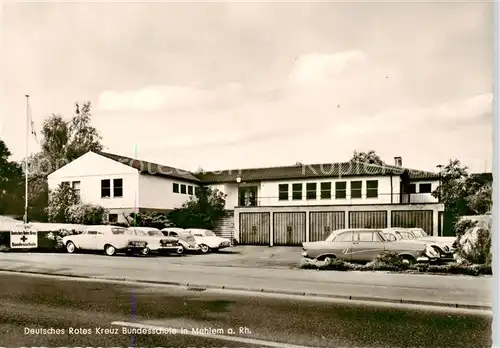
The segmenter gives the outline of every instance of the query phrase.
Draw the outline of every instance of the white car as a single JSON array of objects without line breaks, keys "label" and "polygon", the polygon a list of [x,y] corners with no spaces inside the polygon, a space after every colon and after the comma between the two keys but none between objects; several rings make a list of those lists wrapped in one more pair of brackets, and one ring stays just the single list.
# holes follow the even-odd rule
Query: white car
[{"label": "white car", "polygon": [[137,238],[139,240],[147,242],[147,247],[140,251],[144,255],[148,254],[150,251],[155,253],[162,252],[174,252],[180,254],[182,254],[184,250],[182,245],[179,242],[178,238],[166,237],[159,229],[147,227],[129,227],[129,229]]},{"label": "white car", "polygon": [[180,243],[184,249],[183,252],[199,252],[201,249],[196,242],[195,238],[186,230],[181,228],[173,227],[168,227],[170,228],[165,228],[161,230],[164,235],[170,237],[178,238]]},{"label": "white car", "polygon": [[442,237],[430,236],[421,228],[409,228],[408,230],[412,232],[416,239],[424,241],[431,242],[435,243],[437,247],[438,247],[445,253],[454,253],[455,249],[453,246],[457,238],[455,237]]},{"label": "white car", "polygon": [[204,229],[188,229],[189,233],[195,238],[196,242],[200,247],[202,253],[206,253],[210,251],[214,251],[215,252],[221,249],[226,248],[231,246],[231,242],[229,239],[216,236],[212,231]]},{"label": "white car", "polygon": [[426,241],[419,239],[415,238],[415,236],[412,232],[407,229],[403,228],[386,228],[381,230],[382,234],[387,241],[403,241],[407,243],[412,243],[431,246],[433,248],[426,251],[431,257],[436,259],[445,258],[449,256],[442,252],[442,250],[433,242]]},{"label": "white car", "polygon": [[147,247],[147,242],[136,237],[131,231],[126,228],[107,225],[97,225],[93,226],[87,226],[81,234],[72,235],[63,237],[62,241],[68,253],[73,253],[79,249],[82,250],[103,250],[107,255],[112,256],[116,254],[119,251],[125,252],[138,251],[142,253]]}]

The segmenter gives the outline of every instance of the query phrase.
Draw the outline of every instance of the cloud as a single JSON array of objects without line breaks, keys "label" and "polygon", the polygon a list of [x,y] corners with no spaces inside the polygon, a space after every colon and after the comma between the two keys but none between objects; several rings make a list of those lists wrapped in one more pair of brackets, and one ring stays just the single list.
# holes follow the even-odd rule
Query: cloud
[{"label": "cloud", "polygon": [[355,50],[357,51],[347,51],[334,54],[323,54],[317,53],[307,54],[298,58],[289,76],[289,82],[293,85],[298,85],[302,87],[310,87],[314,85],[325,83],[329,83],[350,68],[351,69],[363,64],[367,62],[367,57],[363,51]]},{"label": "cloud", "polygon": [[[141,151],[161,157],[170,151],[187,154],[203,154],[235,147],[243,154],[261,151],[268,152],[282,152],[281,157],[289,156],[293,152],[304,160],[311,156],[311,143],[323,148],[335,149],[338,157],[342,151],[351,154],[353,147],[371,147],[370,141],[380,147],[378,139],[394,138],[394,143],[401,141],[402,134],[416,134],[425,139],[425,132],[448,129],[461,122],[477,122],[491,111],[492,94],[488,93],[435,105],[420,104],[412,98],[404,84],[405,72],[389,66],[381,65],[359,49],[329,54],[321,53],[312,53],[299,56],[281,81],[271,86],[246,85],[229,83],[212,87],[196,84],[181,86],[150,86],[135,90],[103,92],[99,100],[99,107],[104,114],[119,111],[120,117],[130,116],[120,131],[124,136],[119,140],[114,139],[113,148],[122,146],[131,139],[140,145]],[[136,131],[147,122],[156,126],[149,126],[147,132]],[[319,151],[315,155],[320,162],[326,153]],[[309,143],[309,147],[303,148],[297,144]],[[118,131],[115,127],[108,131],[113,134]],[[233,160],[249,161],[236,156]]]}]

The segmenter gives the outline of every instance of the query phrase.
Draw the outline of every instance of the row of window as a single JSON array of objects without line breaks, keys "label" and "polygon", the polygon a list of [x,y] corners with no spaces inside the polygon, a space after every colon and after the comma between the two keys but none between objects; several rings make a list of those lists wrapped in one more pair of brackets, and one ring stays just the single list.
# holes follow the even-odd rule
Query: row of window
[{"label": "row of window", "polygon": [[[366,183],[366,198],[378,198],[378,180],[368,180]],[[335,199],[343,199],[347,198],[347,182],[344,181],[335,182]],[[350,198],[362,198],[362,181],[350,181]],[[320,199],[332,199],[332,182],[324,182],[320,184]],[[297,183],[295,184],[291,184],[292,190],[292,200],[303,200],[303,183]],[[317,199],[317,183],[305,183],[306,195],[306,199]],[[279,184],[279,200],[289,200],[289,184]]]},{"label": "row of window", "polygon": [[123,179],[119,178],[121,179],[113,179],[112,181],[109,179],[105,179],[101,180],[101,198],[122,197],[123,197]]},{"label": "row of window", "polygon": [[[419,188],[418,193],[431,193],[432,191],[432,185],[429,183],[421,183],[420,185],[419,183]],[[409,184],[403,189],[403,193],[417,193],[417,185],[413,183],[414,184]]]},{"label": "row of window", "polygon": [[197,195],[199,190],[199,187],[197,187],[190,185],[183,184],[173,183],[173,192],[176,193],[192,195]]},{"label": "row of window", "polygon": [[[350,181],[350,198],[356,199],[358,198],[362,198],[363,185],[363,181]],[[378,180],[366,180],[366,198],[378,198]],[[335,183],[335,199],[347,199],[347,181],[340,181]],[[322,182],[320,185],[320,199],[332,199],[332,182]],[[294,183],[296,184],[291,184],[292,194],[291,196],[292,200],[303,200],[303,183]],[[317,183],[306,183],[305,185],[306,199],[311,200],[317,199]],[[279,191],[279,200],[289,200],[290,186],[289,184],[280,184],[278,189]],[[430,183],[419,184],[419,193],[431,193],[432,188]],[[404,193],[416,193],[416,184],[409,184]]]}]

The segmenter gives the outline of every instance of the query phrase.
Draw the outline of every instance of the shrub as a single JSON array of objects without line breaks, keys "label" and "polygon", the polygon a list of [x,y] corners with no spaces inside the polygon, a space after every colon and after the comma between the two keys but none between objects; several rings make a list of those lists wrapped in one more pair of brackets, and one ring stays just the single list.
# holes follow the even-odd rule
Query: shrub
[{"label": "shrub", "polygon": [[149,227],[161,229],[173,226],[172,222],[168,219],[167,214],[163,213],[155,212],[143,212],[139,213],[130,213],[130,224],[139,227]]},{"label": "shrub", "polygon": [[320,267],[325,270],[330,270],[343,271],[354,270],[354,269],[353,265],[341,260],[335,259],[334,259]]},{"label": "shrub", "polygon": [[59,250],[61,250],[65,248],[65,246],[62,241],[62,238],[66,236],[82,233],[80,231],[72,229],[58,229],[60,230],[50,232],[44,236],[48,239],[54,241],[54,249]]},{"label": "shrub", "polygon": [[196,198],[191,198],[190,200],[183,204],[181,208],[175,209],[168,214],[168,218],[177,226],[183,228],[191,228],[214,229],[218,221],[226,215],[225,206],[227,195],[216,189],[212,189],[208,187],[201,187],[198,192]]},{"label": "shrub", "polygon": [[78,196],[72,188],[67,184],[61,183],[58,187],[50,192],[49,195],[48,205],[46,209],[47,214],[50,222],[59,223],[68,223],[68,209],[73,205],[78,204],[79,200]]},{"label": "shrub", "polygon": [[492,257],[491,240],[491,222],[487,221],[474,221],[465,219],[456,224],[456,231],[460,233],[458,239],[456,251],[458,260],[462,263],[475,264],[491,264]]},{"label": "shrub", "polygon": [[97,205],[79,203],[68,207],[67,212],[67,222],[75,224],[90,225],[99,225],[105,223],[108,212],[107,209]]}]

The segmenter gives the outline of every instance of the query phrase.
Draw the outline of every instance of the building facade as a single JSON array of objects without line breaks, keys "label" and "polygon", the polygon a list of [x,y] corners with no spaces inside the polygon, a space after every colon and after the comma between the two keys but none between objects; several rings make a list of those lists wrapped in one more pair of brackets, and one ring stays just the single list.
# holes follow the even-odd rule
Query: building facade
[{"label": "building facade", "polygon": [[395,226],[406,227],[423,227],[429,234],[440,235],[440,221],[444,207],[433,193],[439,185],[439,174],[403,168],[399,157],[394,165],[380,165],[351,162],[264,168],[256,168],[196,173],[107,153],[96,153],[90,152],[49,175],[49,188],[53,189],[62,183],[68,183],[79,193],[82,201],[103,206],[110,211],[110,221],[123,221],[132,211],[167,211],[180,207],[185,201],[196,196],[196,191],[202,186],[207,186],[225,193],[227,214],[217,232],[223,236],[233,238],[244,244],[294,245],[324,237],[325,233],[335,229],[352,227],[356,228],[367,227],[379,228]]}]

